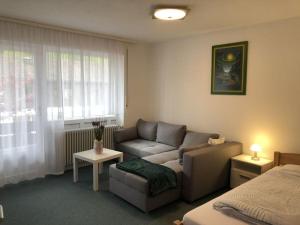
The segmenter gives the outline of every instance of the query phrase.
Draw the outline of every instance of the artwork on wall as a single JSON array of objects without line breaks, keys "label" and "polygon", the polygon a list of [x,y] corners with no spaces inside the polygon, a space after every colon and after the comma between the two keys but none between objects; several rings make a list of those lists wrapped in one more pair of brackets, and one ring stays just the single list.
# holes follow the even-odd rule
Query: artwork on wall
[{"label": "artwork on wall", "polygon": [[248,42],[246,41],[244,42],[240,42],[220,45],[216,45],[212,47],[212,64],[211,87],[211,94],[234,95],[246,95],[247,61],[247,56]]}]

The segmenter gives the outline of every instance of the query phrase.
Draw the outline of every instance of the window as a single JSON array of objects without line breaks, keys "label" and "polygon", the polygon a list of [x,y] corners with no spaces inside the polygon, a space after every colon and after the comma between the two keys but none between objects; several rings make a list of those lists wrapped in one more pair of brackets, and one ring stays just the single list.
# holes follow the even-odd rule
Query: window
[{"label": "window", "polygon": [[95,118],[112,116],[118,125],[123,125],[124,105],[124,61],[126,46],[120,42],[71,32],[59,31],[32,26],[28,26],[8,21],[0,21],[0,156],[0,186],[9,183],[14,183],[26,179],[31,179],[49,174],[58,174],[64,172],[65,157],[63,142],[65,123],[75,119],[84,124]]},{"label": "window", "polygon": [[[33,144],[36,130],[33,124],[36,114],[36,103],[35,98],[36,94],[35,85],[36,80],[35,59],[34,54],[28,51],[16,51],[8,49],[0,51],[0,129],[0,137],[1,145],[5,146],[6,143],[9,142],[16,137],[16,133],[20,132],[20,126],[27,128],[28,135],[23,139],[15,142],[17,146],[22,146],[24,143],[29,144]],[[11,124],[16,124],[15,126],[11,126]]]},{"label": "window", "polygon": [[[66,124],[73,124],[75,119],[76,123],[83,121],[90,121],[96,118],[106,118],[114,120],[117,116],[117,108],[120,89],[118,84],[119,80],[112,74],[110,62],[108,55],[100,52],[82,52],[74,50],[71,52],[67,50],[59,52],[53,50],[51,51],[47,51],[46,57],[47,65],[49,66],[47,75],[49,85],[54,82],[61,77],[62,81],[63,105],[63,115]],[[55,120],[59,114],[59,110],[54,103],[53,107],[48,107],[48,120]],[[53,96],[49,96],[49,98],[53,98]],[[62,76],[57,75],[62,73]]]},{"label": "window", "polygon": [[[8,123],[12,123],[24,117],[29,117],[29,120],[32,120],[32,118],[35,114],[34,99],[34,84],[35,76],[34,57],[32,53],[28,52],[24,52],[9,50],[4,50],[0,52],[0,123],[3,124]],[[16,99],[15,104],[11,104],[11,99]],[[11,90],[16,90],[12,93]],[[25,99],[25,104],[23,103]]]}]

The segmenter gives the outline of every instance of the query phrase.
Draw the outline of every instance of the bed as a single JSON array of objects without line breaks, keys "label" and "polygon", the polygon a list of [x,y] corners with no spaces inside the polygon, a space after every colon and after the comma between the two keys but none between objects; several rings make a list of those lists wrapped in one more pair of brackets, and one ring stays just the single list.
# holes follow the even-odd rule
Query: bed
[{"label": "bed", "polygon": [[[285,193],[289,193],[290,189],[286,186],[282,185],[274,185],[274,181],[278,184],[282,183],[289,183],[289,181],[280,182],[286,176],[269,179],[273,176],[279,173],[286,172],[286,167],[288,170],[291,166],[299,172],[300,170],[300,154],[290,153],[286,153],[274,152],[274,166],[277,166],[268,172],[216,198],[199,207],[196,208],[184,215],[183,221],[175,221],[175,224],[192,225],[245,225],[249,223],[235,217],[226,215],[222,212],[216,211],[216,203],[222,202],[226,202],[226,200],[238,195],[242,193],[245,195],[246,191],[250,192],[249,188],[253,189],[253,187],[264,186],[259,184],[266,184],[271,181],[272,186],[275,189],[282,186],[280,191]],[[297,184],[296,196],[294,197],[289,196],[288,200],[292,199],[294,206],[296,203],[296,208],[293,217],[295,214],[297,218],[293,218],[289,221],[288,221],[287,217],[280,221],[279,224],[298,224],[299,219],[300,203],[299,188],[298,183],[300,178],[296,176],[296,180],[293,185]],[[266,198],[262,198],[265,204],[264,205],[268,206],[268,201],[267,203],[269,197],[266,192]],[[272,223],[265,223],[264,221],[257,223],[255,221],[251,224],[274,224]],[[260,213],[256,208],[256,214],[260,214]],[[299,176],[300,172],[295,175]],[[291,182],[294,178],[292,177]],[[284,167],[277,167],[282,166]]]}]

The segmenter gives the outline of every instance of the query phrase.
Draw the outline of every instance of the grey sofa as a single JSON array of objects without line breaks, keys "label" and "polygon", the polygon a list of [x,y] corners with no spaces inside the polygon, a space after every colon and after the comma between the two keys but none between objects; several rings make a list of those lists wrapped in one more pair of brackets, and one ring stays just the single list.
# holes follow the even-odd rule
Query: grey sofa
[{"label": "grey sofa", "polygon": [[147,122],[140,119],[135,127],[118,130],[114,134],[115,149],[121,151],[125,154],[125,159],[140,157],[151,162],[167,166],[176,172],[178,185],[176,189],[171,189],[156,196],[149,196],[149,187],[146,179],[130,173],[117,169],[115,164],[111,165],[109,169],[110,183],[110,191],[124,199],[142,210],[147,212],[180,198],[190,202],[216,191],[224,187],[228,186],[230,170],[230,158],[241,153],[242,149],[241,143],[233,142],[229,142],[219,145],[212,146],[207,144],[209,137],[218,137],[218,134],[202,133],[190,131],[186,131],[186,125],[177,125],[160,122]]}]

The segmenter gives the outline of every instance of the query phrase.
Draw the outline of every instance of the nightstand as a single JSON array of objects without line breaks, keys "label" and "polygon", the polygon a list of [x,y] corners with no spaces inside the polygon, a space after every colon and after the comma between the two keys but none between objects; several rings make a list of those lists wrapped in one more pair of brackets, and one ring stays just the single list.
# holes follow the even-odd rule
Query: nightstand
[{"label": "nightstand", "polygon": [[250,155],[242,154],[231,158],[231,167],[230,188],[234,188],[258,176],[265,172],[273,167],[273,161],[268,159],[260,158],[260,160],[258,161],[252,160]]}]

